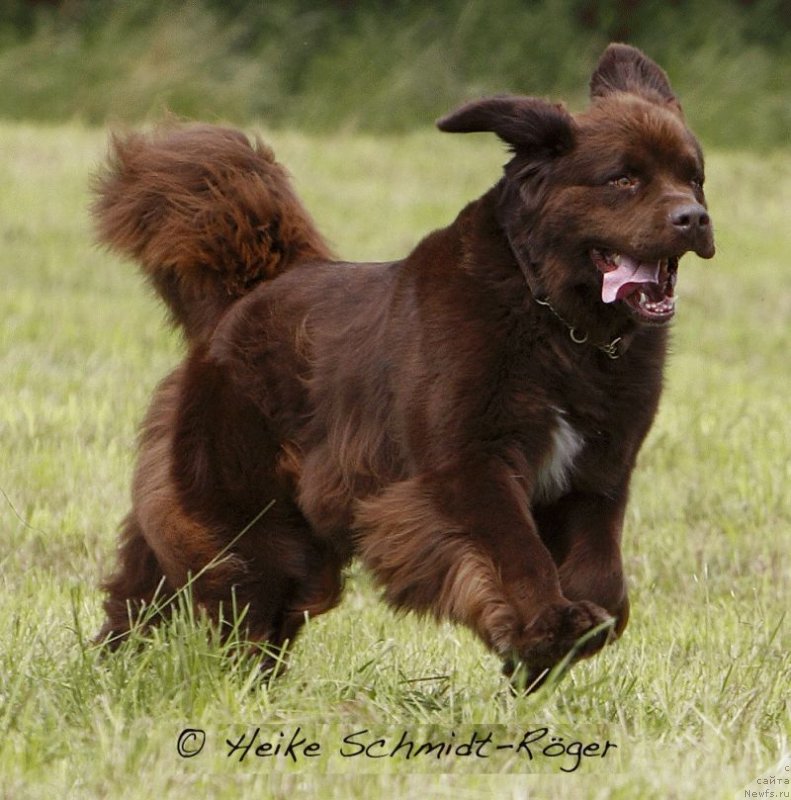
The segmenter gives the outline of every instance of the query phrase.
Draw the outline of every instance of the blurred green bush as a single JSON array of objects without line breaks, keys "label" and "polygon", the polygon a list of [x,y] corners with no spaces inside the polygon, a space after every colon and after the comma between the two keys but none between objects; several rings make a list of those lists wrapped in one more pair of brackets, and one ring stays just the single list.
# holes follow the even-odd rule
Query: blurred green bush
[{"label": "blurred green bush", "polygon": [[408,0],[325,0],[69,0],[0,0],[4,7],[0,23],[0,117],[55,121],[77,117],[91,123],[134,121],[161,115],[165,108],[183,116],[320,129],[343,127],[385,132],[426,124],[463,99],[487,93],[510,91],[562,98],[573,108],[583,105],[588,76],[602,48],[611,40],[629,41],[643,49],[667,70],[696,130],[709,145],[767,148],[789,144],[791,116],[791,0],[448,0],[440,5]]}]

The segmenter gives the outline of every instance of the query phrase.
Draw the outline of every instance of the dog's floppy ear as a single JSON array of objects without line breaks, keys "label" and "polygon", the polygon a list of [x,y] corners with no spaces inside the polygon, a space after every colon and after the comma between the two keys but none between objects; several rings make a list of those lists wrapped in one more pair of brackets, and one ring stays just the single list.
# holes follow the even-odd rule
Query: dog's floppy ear
[{"label": "dog's floppy ear", "polygon": [[671,87],[667,76],[663,69],[636,48],[623,44],[610,44],[604,52],[590,80],[590,94],[592,99],[603,97],[615,92],[626,92],[640,95],[656,103],[667,105],[680,113],[682,108]]},{"label": "dog's floppy ear", "polygon": [[470,102],[437,121],[437,127],[444,132],[460,133],[477,132],[493,132],[516,151],[544,152],[556,155],[570,150],[573,145],[573,121],[571,115],[561,106],[531,97],[502,95]]}]

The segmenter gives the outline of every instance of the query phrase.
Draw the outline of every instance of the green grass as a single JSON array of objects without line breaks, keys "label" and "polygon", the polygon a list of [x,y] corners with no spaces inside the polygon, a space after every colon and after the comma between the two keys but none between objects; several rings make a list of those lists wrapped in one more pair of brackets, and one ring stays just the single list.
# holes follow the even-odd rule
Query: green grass
[{"label": "green grass", "polygon": [[136,121],[160,114],[164,107],[185,116],[242,120],[260,117],[278,125],[320,130],[407,131],[443,114],[470,97],[503,92],[546,95],[580,104],[596,61],[609,41],[626,41],[641,48],[666,69],[702,141],[718,146],[771,148],[786,145],[791,121],[788,86],[791,81],[791,17],[786,0],[677,0],[671,3],[643,0],[450,0],[441,3],[392,0],[317,3],[310,0],[147,0],[71,0],[56,5],[4,0],[11,7],[0,23],[0,118],[51,121],[81,120],[97,125],[109,120]]},{"label": "green grass", "polygon": [[[271,682],[257,682],[254,662],[232,657],[188,613],[141,644],[104,659],[88,644],[101,619],[97,579],[112,563],[115,527],[127,509],[136,428],[154,384],[179,357],[180,344],[132,268],[92,247],[86,209],[88,176],[104,152],[105,133],[80,127],[0,126],[0,237],[0,490],[0,798],[292,797],[615,798],[730,798],[788,751],[791,669],[787,620],[791,531],[788,338],[791,292],[785,275],[790,244],[791,154],[708,153],[709,196],[718,231],[719,256],[711,263],[685,258],[679,284],[681,299],[662,410],[640,458],[626,523],[625,554],[634,617],[622,641],[591,662],[578,665],[555,690],[524,698],[510,695],[495,660],[463,629],[394,615],[382,604],[362,571],[352,568],[344,601],[335,612],[311,621],[294,647],[289,671]],[[282,130],[268,137],[294,174],[299,190],[340,253],[356,259],[396,257],[494,181],[505,154],[487,137],[444,137],[428,130],[390,139],[359,136],[312,137]],[[225,742],[260,727],[271,741],[297,728],[332,750],[344,736],[366,728],[386,734],[470,734],[473,725],[505,735],[544,725],[565,738],[618,743],[612,760],[590,760],[572,775],[560,772],[558,762],[354,760],[228,759]],[[176,736],[185,727],[206,729],[207,745],[200,755],[185,761],[176,754]]]}]

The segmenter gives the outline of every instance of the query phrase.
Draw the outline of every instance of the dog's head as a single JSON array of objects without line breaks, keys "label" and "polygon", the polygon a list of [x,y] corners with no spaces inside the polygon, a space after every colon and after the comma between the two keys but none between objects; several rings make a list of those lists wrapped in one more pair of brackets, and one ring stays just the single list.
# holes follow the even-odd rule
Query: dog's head
[{"label": "dog's head", "polygon": [[500,197],[500,222],[533,290],[546,294],[561,312],[578,323],[612,329],[625,316],[641,324],[663,325],[673,317],[675,306],[674,286],[680,257],[690,250],[707,259],[714,255],[713,231],[703,191],[704,169],[701,147],[686,125],[681,109],[664,72],[635,48],[619,44],[608,46],[590,80],[591,104],[587,111],[573,116],[562,106],[531,97],[501,96],[471,102],[437,122],[440,130],[451,132],[492,131],[507,143],[514,155],[506,167]]}]

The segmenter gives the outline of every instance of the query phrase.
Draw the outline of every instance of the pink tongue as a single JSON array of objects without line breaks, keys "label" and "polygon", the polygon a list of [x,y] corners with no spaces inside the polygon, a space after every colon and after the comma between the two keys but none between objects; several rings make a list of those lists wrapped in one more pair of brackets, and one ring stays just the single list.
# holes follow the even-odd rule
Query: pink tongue
[{"label": "pink tongue", "polygon": [[619,266],[603,274],[602,299],[603,303],[611,303],[632,293],[634,289],[642,284],[658,284],[660,266],[659,262],[650,263],[638,262],[626,256],[621,256],[621,262]]}]

